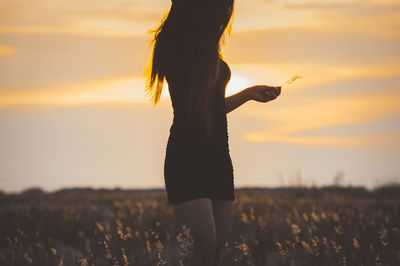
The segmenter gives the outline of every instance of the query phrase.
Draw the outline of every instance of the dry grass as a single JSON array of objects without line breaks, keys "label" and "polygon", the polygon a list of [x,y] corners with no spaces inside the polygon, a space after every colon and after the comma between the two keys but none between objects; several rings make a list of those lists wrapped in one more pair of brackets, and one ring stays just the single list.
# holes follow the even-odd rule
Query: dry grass
[{"label": "dry grass", "polygon": [[[120,192],[90,192],[30,195],[0,195],[0,265],[190,265],[192,243],[187,228],[176,228],[172,208],[167,204],[164,192],[151,192],[139,194]],[[225,265],[400,265],[400,213],[400,193],[391,191],[379,191],[369,192],[362,189],[308,189],[299,188],[284,190],[237,190],[234,212],[234,229],[226,246]]]},{"label": "dry grass", "polygon": [[280,85],[282,88],[282,86],[291,84],[296,80],[300,78],[302,78],[302,76],[298,74],[295,75],[289,79],[285,82]]}]

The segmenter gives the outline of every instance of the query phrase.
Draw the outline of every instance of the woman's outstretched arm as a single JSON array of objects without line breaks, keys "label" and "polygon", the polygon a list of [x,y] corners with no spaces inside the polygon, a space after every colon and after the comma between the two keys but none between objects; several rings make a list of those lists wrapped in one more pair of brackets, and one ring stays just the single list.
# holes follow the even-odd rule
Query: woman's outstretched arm
[{"label": "woman's outstretched arm", "polygon": [[246,88],[243,90],[235,94],[228,97],[225,97],[225,103],[226,113],[228,113],[240,106],[246,102],[250,100],[250,96]]},{"label": "woman's outstretched arm", "polygon": [[281,87],[274,87],[263,85],[257,85],[245,89],[235,94],[225,98],[225,105],[226,113],[230,112],[237,108],[246,102],[250,100],[254,100],[260,102],[267,102],[272,100],[279,96],[281,91]]}]

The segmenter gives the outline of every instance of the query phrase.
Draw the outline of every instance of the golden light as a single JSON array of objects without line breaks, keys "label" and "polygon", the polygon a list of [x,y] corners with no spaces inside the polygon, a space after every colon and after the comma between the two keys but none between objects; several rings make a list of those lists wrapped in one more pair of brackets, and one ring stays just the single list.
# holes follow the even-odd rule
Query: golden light
[{"label": "golden light", "polygon": [[14,47],[4,45],[0,45],[0,56],[4,56],[11,55],[15,54],[16,50]]},{"label": "golden light", "polygon": [[241,76],[234,74],[232,74],[229,82],[226,89],[226,96],[229,96],[234,94],[244,89],[250,85],[250,81],[245,78]]}]

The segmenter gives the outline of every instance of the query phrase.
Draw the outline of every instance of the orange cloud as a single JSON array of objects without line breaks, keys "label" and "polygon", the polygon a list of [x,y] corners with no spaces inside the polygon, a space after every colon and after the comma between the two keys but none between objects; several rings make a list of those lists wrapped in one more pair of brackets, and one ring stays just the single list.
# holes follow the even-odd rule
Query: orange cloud
[{"label": "orange cloud", "polygon": [[145,35],[149,27],[158,23],[170,2],[157,3],[158,8],[154,8],[154,3],[138,3],[134,1],[125,0],[119,1],[104,1],[94,4],[90,1],[66,1],[60,2],[55,5],[53,1],[45,0],[41,0],[35,1],[35,5],[28,6],[24,0],[18,0],[14,1],[0,1],[0,8],[2,12],[0,19],[0,32],[25,33],[44,33],[67,34],[102,35],[122,35],[126,36],[131,35]]},{"label": "orange cloud", "polygon": [[[271,106],[270,112],[261,111],[261,106],[257,105],[243,113],[244,114],[264,119],[270,123],[271,127],[265,130],[250,132],[243,135],[244,139],[251,142],[262,142],[275,141],[317,146],[341,146],[345,147],[382,144],[385,137],[381,134],[360,136],[312,136],[313,130],[324,129],[333,129],[340,126],[363,125],[386,119],[400,116],[400,92],[388,93],[383,90],[376,92],[349,93],[347,96],[333,97],[316,97],[308,98],[299,96],[296,102]],[[297,136],[295,135],[302,132],[310,132],[311,136]],[[280,101],[284,102],[285,98]]]},{"label": "orange cloud", "polygon": [[310,14],[308,21],[314,21],[313,25],[321,26],[326,30],[331,30],[340,29],[341,32],[351,32],[356,33],[363,32],[366,34],[372,34],[382,36],[390,36],[394,37],[398,36],[398,26],[400,21],[399,17],[400,5],[397,0],[375,1],[356,1],[358,0],[346,1],[332,1],[328,2],[320,1],[314,1],[299,3],[286,3],[282,5],[284,10],[301,12]]},{"label": "orange cloud", "polygon": [[350,148],[370,146],[378,146],[386,144],[393,144],[396,140],[398,144],[399,140],[400,132],[384,132],[371,134],[359,135],[347,135],[325,136],[304,136],[282,135],[271,135],[264,133],[260,133],[256,132],[254,133],[248,133],[243,136],[247,141],[252,142],[279,142],[295,144],[306,146],[321,147],[333,147]]},{"label": "orange cloud", "polygon": [[291,26],[291,27],[255,30],[249,30],[234,34],[230,37],[228,49],[226,50],[227,56],[231,58],[232,63],[238,64],[270,62],[277,63],[289,63],[300,62],[305,64],[309,63],[322,62],[349,64],[370,64],[392,57],[398,58],[398,47],[400,43],[400,39],[398,35],[394,36],[383,36],[369,33],[365,31],[344,31],[339,28],[332,29],[328,27],[319,27]]},{"label": "orange cloud", "polygon": [[0,93],[0,107],[12,105],[39,105],[46,106],[78,104],[86,103],[123,102],[135,102],[139,101],[144,102],[145,98],[144,90],[145,86],[145,80],[141,77],[126,77],[124,78],[113,78],[88,82],[83,82],[79,84],[54,87],[38,90],[23,91],[6,93]]},{"label": "orange cloud", "polygon": [[5,56],[12,55],[16,53],[16,49],[13,47],[12,46],[0,45],[0,56]]},{"label": "orange cloud", "polygon": [[275,103],[271,103],[271,108],[268,112],[264,111],[266,107],[258,103],[251,108],[243,110],[242,114],[262,118],[276,126],[267,132],[285,133],[289,133],[306,130],[328,127],[358,124],[370,122],[385,118],[392,117],[400,114],[399,105],[400,107],[400,93],[386,93],[383,89],[382,92],[366,92],[350,93],[344,96],[326,97],[303,97],[299,96],[295,99],[290,99],[286,100],[283,96],[277,99]]}]

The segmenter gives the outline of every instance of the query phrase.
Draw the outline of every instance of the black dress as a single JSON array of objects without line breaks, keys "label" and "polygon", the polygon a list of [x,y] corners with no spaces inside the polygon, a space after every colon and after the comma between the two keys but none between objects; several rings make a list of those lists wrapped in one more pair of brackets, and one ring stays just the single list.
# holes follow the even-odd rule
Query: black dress
[{"label": "black dress", "polygon": [[171,84],[167,79],[174,113],[174,117],[173,122],[170,128],[170,133],[166,149],[166,155],[164,165],[164,177],[166,190],[169,203],[174,204],[193,199],[202,197],[221,199],[235,201],[234,188],[234,176],[232,163],[229,151],[228,136],[227,119],[225,107],[225,94],[227,83],[230,81],[231,73],[229,66],[222,60],[222,68],[215,87],[215,93],[211,102],[213,127],[215,137],[211,140],[205,137],[204,129],[194,127],[189,131],[185,131],[181,130],[181,117],[183,116],[182,99],[181,93],[183,88],[179,88],[180,84]]}]

